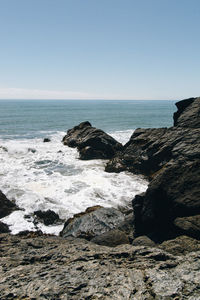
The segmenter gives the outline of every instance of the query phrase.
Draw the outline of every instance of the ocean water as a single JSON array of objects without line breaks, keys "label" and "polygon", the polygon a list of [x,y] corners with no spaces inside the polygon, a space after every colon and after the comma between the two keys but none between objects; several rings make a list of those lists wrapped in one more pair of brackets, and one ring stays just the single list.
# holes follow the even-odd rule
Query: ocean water
[{"label": "ocean water", "polygon": [[[79,160],[77,150],[62,145],[61,141],[67,130],[83,121],[89,120],[92,125],[105,131],[124,144],[128,141],[135,129],[139,127],[145,128],[152,127],[170,127],[173,123],[173,113],[176,109],[173,101],[97,101],[61,101],[57,100],[39,101],[0,100],[0,189],[6,194],[9,199],[13,199],[21,209],[2,219],[2,221],[8,224],[13,234],[17,233],[23,230],[33,230],[40,229],[45,233],[59,234],[62,229],[63,225],[46,226],[41,223],[34,225],[33,212],[37,210],[52,210],[59,214],[60,218],[66,219],[90,206],[99,205],[107,207],[130,206],[132,200],[135,195],[146,190],[148,183],[142,176],[138,176],[125,172],[119,174],[103,172],[107,160],[99,160],[83,161]],[[43,138],[50,138],[51,142],[43,144]]]}]

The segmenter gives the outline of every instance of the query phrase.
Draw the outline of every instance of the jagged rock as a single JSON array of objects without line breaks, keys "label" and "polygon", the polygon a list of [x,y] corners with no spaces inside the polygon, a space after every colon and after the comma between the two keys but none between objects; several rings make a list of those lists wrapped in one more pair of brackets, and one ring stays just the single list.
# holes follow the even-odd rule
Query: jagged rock
[{"label": "jagged rock", "polygon": [[200,239],[200,215],[194,215],[196,216],[191,216],[187,217],[177,218],[174,220],[174,224],[182,234],[186,234],[187,235],[195,238]]},{"label": "jagged rock", "polygon": [[45,138],[44,137],[43,142],[50,142],[52,141],[48,138]]},{"label": "jagged rock", "polygon": [[125,232],[121,231],[117,229],[112,229],[114,230],[111,230],[95,237],[92,240],[91,238],[91,242],[95,243],[99,245],[105,245],[103,246],[114,247],[123,244],[130,244],[129,239]]},{"label": "jagged rock", "polygon": [[136,236],[141,235],[147,235],[157,242],[170,238],[179,234],[180,230],[174,224],[174,220],[178,217],[185,217],[200,214],[200,167],[200,98],[191,98],[177,103],[178,110],[174,115],[174,127],[168,128],[137,129],[133,134],[129,142],[124,146],[124,150],[116,154],[108,163],[106,167],[106,171],[113,172],[128,171],[145,175],[150,179],[150,183],[145,194],[138,196],[133,200],[135,232]]},{"label": "jagged rock", "polygon": [[6,233],[10,232],[8,225],[3,223],[3,222],[0,221],[0,233]]},{"label": "jagged rock", "polygon": [[90,123],[86,121],[81,123],[73,128],[67,131],[67,135],[63,139],[63,144],[72,147],[77,147],[80,155],[80,159],[86,160],[91,159],[107,159],[113,157],[116,152],[122,150],[122,145],[113,138],[107,134],[103,131],[99,129],[92,127]]},{"label": "jagged rock", "polygon": [[153,247],[157,245],[149,238],[150,237],[145,236],[142,236],[135,238],[132,243],[133,246],[146,246]]},{"label": "jagged rock", "polygon": [[60,222],[59,216],[58,214],[51,210],[44,211],[38,210],[40,211],[35,211],[34,214],[37,218],[38,220],[39,221],[43,223],[48,226],[49,225],[51,225],[57,223],[59,220]]},{"label": "jagged rock", "polygon": [[19,236],[10,236],[3,233],[0,237],[1,244],[0,251],[1,258],[0,279],[0,296],[1,300],[10,299],[68,299],[72,300],[83,299],[112,299],[121,300],[128,299],[133,300],[152,299],[199,299],[200,258],[200,247],[194,252],[183,255],[173,255],[162,249],[141,246],[123,245],[111,248],[94,244],[81,239],[52,237],[46,236],[31,238]]},{"label": "jagged rock", "polygon": [[178,109],[178,111],[174,113],[174,126],[192,128],[199,128],[200,126],[200,104],[199,106],[200,97],[198,98],[192,98],[180,101],[176,103],[176,105]]},{"label": "jagged rock", "polygon": [[0,218],[2,218],[8,215],[12,212],[18,209],[19,208],[4,195],[6,194],[3,194],[0,190]]},{"label": "jagged rock", "polygon": [[75,237],[84,238],[90,240],[95,237],[117,227],[124,220],[124,216],[121,212],[116,209],[112,208],[105,208],[96,206],[98,207],[93,207],[89,209],[84,213],[79,214],[74,216],[74,217],[67,220],[62,231],[61,230],[60,236],[64,237],[71,236]]}]

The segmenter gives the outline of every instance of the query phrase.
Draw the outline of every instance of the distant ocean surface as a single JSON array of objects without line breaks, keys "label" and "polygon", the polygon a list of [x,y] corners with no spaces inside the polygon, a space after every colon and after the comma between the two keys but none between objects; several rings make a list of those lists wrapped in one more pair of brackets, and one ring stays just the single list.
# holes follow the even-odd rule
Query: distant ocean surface
[{"label": "distant ocean surface", "polygon": [[[125,205],[129,206],[131,201],[135,195],[146,190],[148,183],[144,178],[124,172],[117,174],[104,173],[105,160],[79,161],[77,150],[62,145],[61,141],[66,131],[81,122],[87,120],[91,122],[93,126],[104,130],[122,143],[126,143],[135,129],[139,127],[143,128],[156,127],[169,127],[173,125],[173,112],[176,111],[175,101],[136,101],[126,100],[122,101],[106,100],[65,100],[0,100],[0,189],[6,194],[9,199],[13,199],[22,210],[14,212],[1,220],[8,224],[13,234],[23,230],[35,230],[40,229],[44,232],[58,234],[63,225],[46,226],[40,222],[36,227],[34,220],[33,212],[37,210],[46,210],[51,209],[57,213],[61,218],[65,219],[93,205],[111,206],[115,207]],[[47,137],[52,140],[48,143],[43,143],[43,139]]]}]

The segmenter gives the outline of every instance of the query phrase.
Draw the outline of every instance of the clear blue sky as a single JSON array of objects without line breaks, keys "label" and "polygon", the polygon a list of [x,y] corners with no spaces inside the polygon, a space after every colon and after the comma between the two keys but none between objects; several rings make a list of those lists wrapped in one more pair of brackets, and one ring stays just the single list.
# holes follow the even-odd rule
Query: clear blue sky
[{"label": "clear blue sky", "polygon": [[27,98],[94,99],[100,98],[107,99],[181,99],[187,97],[200,95],[200,0],[0,0],[0,98]]}]

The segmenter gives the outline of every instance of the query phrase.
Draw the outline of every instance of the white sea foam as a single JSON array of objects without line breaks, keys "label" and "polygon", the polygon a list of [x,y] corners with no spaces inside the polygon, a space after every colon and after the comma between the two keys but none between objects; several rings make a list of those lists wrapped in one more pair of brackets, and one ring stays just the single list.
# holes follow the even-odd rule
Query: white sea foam
[{"label": "white sea foam", "polygon": [[[59,132],[47,136],[51,138],[51,143],[43,143],[43,139],[5,140],[0,140],[0,161],[1,165],[0,176],[1,180],[0,189],[6,194],[9,199],[15,199],[16,203],[23,210],[14,212],[1,220],[8,224],[13,234],[23,230],[36,230],[32,217],[26,218],[25,216],[32,214],[35,210],[46,210],[50,209],[59,214],[60,218],[65,219],[93,205],[111,206],[116,207],[120,205],[129,205],[132,198],[137,194],[146,190],[147,186],[147,182],[141,177],[123,172],[119,174],[103,172],[106,161],[98,160],[84,161],[78,160],[78,154],[76,150],[63,145],[61,142],[64,132]],[[115,138],[124,143],[128,140],[133,131],[128,130],[111,133]],[[63,225],[55,226],[46,226],[40,223],[36,226],[46,233],[58,234]]]}]

